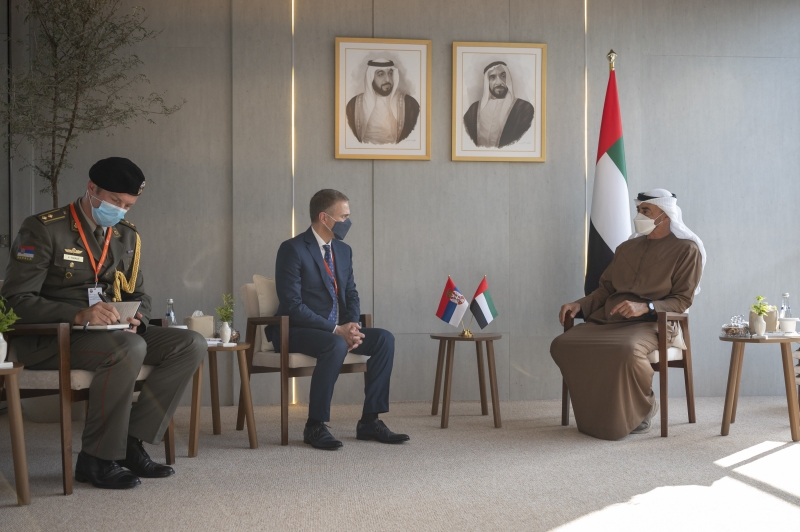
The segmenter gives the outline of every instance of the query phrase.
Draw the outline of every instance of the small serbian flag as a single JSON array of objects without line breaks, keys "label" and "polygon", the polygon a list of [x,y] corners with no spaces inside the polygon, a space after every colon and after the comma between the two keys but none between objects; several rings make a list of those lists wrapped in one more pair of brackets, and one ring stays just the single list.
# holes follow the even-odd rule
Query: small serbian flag
[{"label": "small serbian flag", "polygon": [[468,307],[465,297],[460,292],[449,276],[442,296],[436,315],[440,319],[452,325],[457,327]]},{"label": "small serbian flag", "polygon": [[17,256],[17,260],[32,261],[34,257],[34,246],[19,246]]},{"label": "small serbian flag", "polygon": [[473,298],[470,309],[477,322],[481,329],[483,329],[496,318],[498,314],[495,308],[488,288],[488,284],[485,275]]}]

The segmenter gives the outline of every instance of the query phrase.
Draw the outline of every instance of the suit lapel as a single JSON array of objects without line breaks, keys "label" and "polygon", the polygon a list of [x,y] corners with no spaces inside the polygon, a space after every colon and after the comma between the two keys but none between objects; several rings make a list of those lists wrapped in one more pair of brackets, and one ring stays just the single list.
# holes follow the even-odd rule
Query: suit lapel
[{"label": "suit lapel", "polygon": [[120,238],[116,236],[118,234],[114,227],[109,227],[106,231],[112,231],[112,236],[109,245],[109,252],[110,262],[107,258],[107,264],[112,267],[119,263],[124,254],[123,246]]},{"label": "suit lapel", "polygon": [[346,307],[345,293],[350,269],[350,265],[344,245],[340,242],[334,239],[331,243],[335,262],[336,269],[335,274],[339,288],[339,299],[342,307]]},{"label": "suit lapel", "polygon": [[333,287],[331,286],[319,246],[311,228],[309,228],[305,235],[306,246],[314,261],[317,265],[319,272],[324,284],[328,289],[329,293],[333,298]]}]

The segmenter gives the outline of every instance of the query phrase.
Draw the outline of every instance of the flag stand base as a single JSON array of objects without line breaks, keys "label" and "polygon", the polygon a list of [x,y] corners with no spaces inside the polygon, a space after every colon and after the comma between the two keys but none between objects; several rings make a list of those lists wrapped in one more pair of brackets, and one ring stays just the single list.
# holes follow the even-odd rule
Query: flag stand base
[{"label": "flag stand base", "polygon": [[469,330],[471,329],[464,329],[459,335],[460,337],[469,338],[473,338],[473,333]]}]

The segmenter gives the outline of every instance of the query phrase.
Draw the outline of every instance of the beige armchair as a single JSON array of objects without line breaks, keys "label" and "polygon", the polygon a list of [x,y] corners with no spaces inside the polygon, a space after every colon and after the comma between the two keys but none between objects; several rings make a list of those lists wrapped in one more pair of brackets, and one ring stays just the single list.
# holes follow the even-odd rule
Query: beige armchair
[{"label": "beige armchair", "polygon": [[[300,353],[290,353],[288,348],[289,334],[289,316],[276,316],[278,308],[278,300],[274,279],[269,279],[254,275],[255,282],[244,285],[240,290],[240,300],[243,304],[247,318],[246,341],[251,346],[247,351],[247,359],[249,375],[261,373],[279,373],[281,389],[281,445],[288,445],[289,378],[311,376],[316,365],[316,359]],[[362,373],[366,371],[367,356],[348,353],[345,359],[340,373]],[[275,352],[272,342],[267,341],[264,331],[266,325],[277,327],[281,349]],[[243,430],[245,419],[245,407],[243,393],[240,392],[237,430]],[[372,315],[361,315],[361,324],[365,327],[372,327]]]},{"label": "beige armchair", "polygon": [[[59,370],[23,370],[18,377],[21,398],[27,398],[51,395],[59,395],[59,402],[61,437],[63,490],[65,495],[71,494],[73,490],[72,451],[72,402],[89,401],[89,389],[95,372],[83,370],[70,370],[70,337],[72,325],[68,323],[14,325],[14,329],[5,335],[10,338],[27,335],[49,335],[58,337],[59,351]],[[164,436],[167,465],[175,463],[174,425],[172,419]],[[142,366],[137,378],[136,391],[140,390],[143,383],[152,371],[153,366]],[[9,360],[17,362],[15,350],[9,349]],[[151,325],[160,325],[162,320],[150,320]],[[0,389],[0,400],[5,400],[4,392]],[[134,400],[139,396],[135,394]]]},{"label": "beige armchair", "polygon": [[[668,437],[668,368],[672,367],[683,368],[684,376],[689,423],[696,423],[693,383],[691,349],[688,313],[658,312],[657,318],[658,328],[658,348],[647,355],[654,371],[659,373],[660,390],[661,432],[662,437]],[[668,321],[680,322],[685,346],[685,350],[679,347],[667,345],[667,329]],[[570,405],[569,392],[566,381],[562,381],[562,425],[569,426],[569,411]],[[565,318],[564,333],[574,326],[574,318],[569,315]],[[666,357],[659,356],[664,352],[668,353]]]}]

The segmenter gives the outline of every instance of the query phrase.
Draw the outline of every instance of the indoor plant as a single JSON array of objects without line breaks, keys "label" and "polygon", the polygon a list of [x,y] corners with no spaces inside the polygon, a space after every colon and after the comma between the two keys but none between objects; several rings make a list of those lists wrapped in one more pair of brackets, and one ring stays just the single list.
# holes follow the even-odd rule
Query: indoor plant
[{"label": "indoor plant", "polygon": [[229,342],[231,335],[231,327],[233,316],[234,299],[232,294],[223,294],[222,299],[222,305],[216,308],[216,312],[221,322],[220,332],[219,330],[221,340],[225,343]]},{"label": "indoor plant", "polygon": [[0,298],[0,366],[2,366],[5,361],[7,354],[7,343],[3,335],[5,333],[12,330],[10,326],[20,319],[14,312],[11,307],[6,307],[7,300]]},{"label": "indoor plant", "polygon": [[770,311],[770,307],[763,296],[757,296],[755,304],[751,305],[750,322],[750,329],[752,334],[759,336],[764,336],[766,329],[766,324],[765,317]]}]

